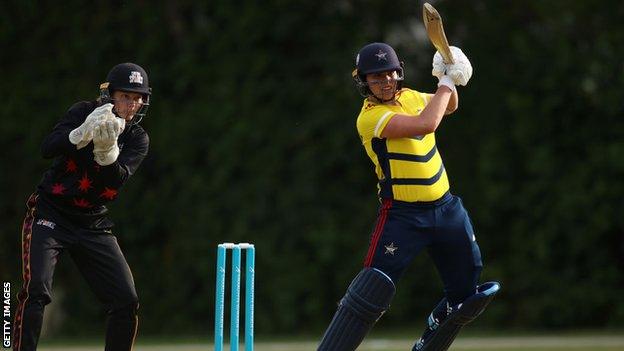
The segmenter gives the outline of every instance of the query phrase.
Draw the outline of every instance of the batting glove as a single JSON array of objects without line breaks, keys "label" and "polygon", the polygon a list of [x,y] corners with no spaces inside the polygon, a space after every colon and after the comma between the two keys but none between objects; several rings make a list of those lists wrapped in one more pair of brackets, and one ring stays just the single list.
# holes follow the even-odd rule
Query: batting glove
[{"label": "batting glove", "polygon": [[444,75],[439,78],[438,87],[443,86],[445,86],[452,90],[450,91],[455,91],[456,89],[455,85],[452,78],[448,75]]},{"label": "batting glove", "polygon": [[466,55],[457,47],[452,46],[450,47],[453,57],[455,63],[446,66],[446,73],[452,78],[455,85],[466,86],[472,75],[473,71],[472,65]]},{"label": "batting glove", "polygon": [[433,66],[432,70],[432,74],[433,76],[438,78],[439,79],[445,74],[446,70],[446,64],[445,64],[441,55],[437,50],[433,58],[432,66]]}]

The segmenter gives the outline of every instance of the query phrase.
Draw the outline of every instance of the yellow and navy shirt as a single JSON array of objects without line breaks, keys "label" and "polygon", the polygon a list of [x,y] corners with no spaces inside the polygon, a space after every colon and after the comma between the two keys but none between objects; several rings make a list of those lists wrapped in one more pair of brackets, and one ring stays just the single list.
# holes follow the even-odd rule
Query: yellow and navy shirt
[{"label": "yellow and navy shirt", "polygon": [[357,129],[366,152],[375,166],[375,171],[379,180],[378,187],[380,198],[412,202],[437,200],[449,190],[449,183],[439,151],[437,150],[434,133],[403,138],[397,138],[387,139],[380,136],[385,127],[394,115],[399,114],[412,116],[418,119],[421,112],[430,100],[433,95],[419,92],[405,88],[397,93],[398,105],[375,104],[366,98],[357,120]]}]

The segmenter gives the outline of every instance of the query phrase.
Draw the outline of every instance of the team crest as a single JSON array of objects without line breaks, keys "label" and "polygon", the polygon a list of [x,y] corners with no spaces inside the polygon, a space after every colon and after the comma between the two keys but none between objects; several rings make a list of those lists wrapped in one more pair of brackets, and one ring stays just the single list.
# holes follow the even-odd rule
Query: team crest
[{"label": "team crest", "polygon": [[132,83],[143,84],[143,78],[140,72],[136,71],[132,71],[129,77],[129,83]]},{"label": "team crest", "polygon": [[378,61],[384,60],[382,61],[387,61],[387,53],[381,50],[378,50],[380,51],[376,54],[375,55],[378,59]]}]

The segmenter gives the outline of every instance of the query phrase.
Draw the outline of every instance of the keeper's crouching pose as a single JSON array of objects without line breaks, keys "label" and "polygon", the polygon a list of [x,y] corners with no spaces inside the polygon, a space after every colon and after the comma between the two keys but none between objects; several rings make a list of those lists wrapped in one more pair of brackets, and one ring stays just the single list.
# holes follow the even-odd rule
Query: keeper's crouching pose
[{"label": "keeper's crouching pose", "polygon": [[375,323],[389,307],[400,277],[417,254],[425,248],[433,260],[444,286],[444,297],[431,312],[423,335],[414,345],[413,350],[447,350],[462,326],[477,318],[500,288],[499,283],[493,282],[478,285],[482,265],[481,256],[471,222],[460,198],[451,194],[447,175],[435,139],[435,132],[444,117],[458,108],[457,85],[466,85],[472,74],[471,63],[460,49],[451,47],[456,64],[445,65],[439,53],[433,57],[433,73],[439,80],[436,94],[426,94],[403,87],[404,68],[393,48],[385,43],[372,43],[362,48],[356,57],[356,69],[353,75],[357,87],[366,98],[357,120],[357,129],[366,152],[373,163],[379,180],[378,189],[381,203],[362,271],[352,281],[320,343],[318,350],[329,351],[354,351]]},{"label": "keeper's crouching pose", "polygon": [[105,346],[106,351],[131,351],[137,329],[138,299],[131,271],[112,231],[113,224],[107,215],[105,204],[116,199],[121,187],[137,169],[148,152],[149,136],[138,123],[146,113],[151,92],[145,70],[134,63],[123,63],[112,68],[100,89],[100,98],[95,101],[85,101],[74,104],[45,139],[42,146],[43,158],[54,158],[53,164],[44,174],[37,188],[27,201],[27,211],[22,230],[22,251],[23,287],[19,294],[14,326],[14,351],[36,350],[42,325],[44,309],[51,301],[52,281],[56,264],[62,253],[67,251],[83,276],[105,308],[108,316]]}]

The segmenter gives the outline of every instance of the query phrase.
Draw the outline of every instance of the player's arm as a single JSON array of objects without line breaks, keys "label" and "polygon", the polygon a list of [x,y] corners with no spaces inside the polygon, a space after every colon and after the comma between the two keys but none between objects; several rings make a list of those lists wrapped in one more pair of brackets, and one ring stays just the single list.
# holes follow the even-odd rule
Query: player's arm
[{"label": "player's arm", "polygon": [[51,158],[72,152],[76,150],[76,145],[72,144],[68,137],[71,131],[80,126],[83,121],[86,113],[87,103],[82,102],[72,106],[65,115],[55,126],[50,134],[46,136],[41,146],[41,153],[44,158]]},{"label": "player's arm", "polygon": [[438,89],[419,116],[413,116],[398,114],[393,115],[381,133],[381,138],[398,138],[429,134],[435,131],[439,125],[443,117],[447,113],[449,103],[453,95],[457,96],[454,88],[451,82],[453,89],[446,85],[440,85]]},{"label": "player's arm", "polygon": [[[432,75],[439,78],[446,74],[450,76],[456,86],[466,86],[472,75],[473,70],[469,60],[460,48],[452,46],[449,48],[455,61],[453,64],[446,64],[443,59],[440,53],[436,52],[433,59],[432,66]],[[455,93],[451,98],[448,105],[446,114],[449,114],[455,111],[458,107],[458,97]]]},{"label": "player's arm", "polygon": [[104,177],[110,181],[113,187],[118,188],[122,186],[136,171],[148,153],[149,145],[149,138],[147,133],[142,129],[138,128],[127,132],[133,133],[126,142],[116,160],[109,165],[104,166],[100,168],[100,172],[103,173]]},{"label": "player's arm", "polygon": [[447,115],[451,114],[456,111],[458,107],[459,99],[458,94],[456,89],[454,89],[452,94],[449,100],[449,102],[446,108],[445,115]]}]

